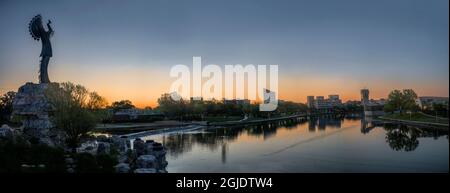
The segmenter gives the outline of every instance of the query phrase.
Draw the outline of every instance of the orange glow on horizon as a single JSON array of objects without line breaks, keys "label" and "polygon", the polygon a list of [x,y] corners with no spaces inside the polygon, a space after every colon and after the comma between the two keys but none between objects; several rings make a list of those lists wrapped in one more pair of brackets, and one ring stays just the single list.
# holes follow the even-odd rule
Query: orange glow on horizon
[{"label": "orange glow on horizon", "polygon": [[[168,76],[170,66],[166,68],[158,68],[157,65],[150,65],[147,67],[138,67],[130,65],[112,65],[108,66],[108,70],[104,70],[101,66],[94,65],[88,69],[74,68],[78,65],[67,65],[56,65],[50,68],[50,77],[53,82],[71,82],[83,85],[91,91],[95,91],[106,98],[109,103],[121,100],[131,100],[136,107],[143,108],[147,106],[156,107],[158,98],[164,93],[168,93],[170,86],[175,79]],[[350,77],[341,78],[337,77],[307,76],[303,75],[293,76],[282,76],[279,74],[279,99],[297,102],[306,102],[306,97],[310,95],[327,97],[331,94],[338,94],[343,102],[350,100],[360,100],[360,89],[367,87],[370,91],[370,97],[375,99],[386,98],[390,91],[394,89],[412,88],[417,92],[419,96],[448,96],[448,80],[445,82],[428,82],[424,81],[410,82],[405,82],[393,80],[382,80],[372,81],[371,84],[364,85],[361,81],[355,80]],[[1,84],[0,95],[12,90],[17,91],[18,88],[26,82],[37,82],[37,75],[35,80],[28,80],[28,74],[25,76],[14,76]]]}]

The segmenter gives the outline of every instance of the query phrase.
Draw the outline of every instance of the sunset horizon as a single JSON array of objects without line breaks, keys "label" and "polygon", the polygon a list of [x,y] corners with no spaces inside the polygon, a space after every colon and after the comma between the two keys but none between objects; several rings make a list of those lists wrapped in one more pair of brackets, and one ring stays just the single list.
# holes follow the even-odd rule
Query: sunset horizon
[{"label": "sunset horizon", "polygon": [[[59,27],[52,41],[55,52],[50,63],[49,75],[54,82],[71,82],[83,85],[107,98],[109,102],[121,100],[131,100],[137,107],[156,106],[159,95],[169,92],[170,84],[176,79],[169,76],[170,67],[179,64],[192,66],[192,56],[202,56],[204,65],[215,64],[221,67],[225,65],[279,65],[279,99],[305,103],[308,95],[320,95],[339,94],[344,101],[360,99],[359,89],[370,88],[372,98],[386,98],[392,89],[413,89],[421,96],[448,96],[449,91],[448,70],[448,19],[439,16],[447,14],[442,6],[420,2],[405,5],[399,2],[391,4],[391,8],[381,15],[376,11],[382,5],[374,3],[367,4],[352,2],[359,10],[333,3],[328,6],[339,6],[344,10],[317,14],[331,8],[315,3],[308,4],[301,2],[290,5],[263,3],[256,7],[252,17],[244,17],[246,7],[236,8],[225,5],[195,2],[189,3],[182,7],[160,1],[134,4],[111,3],[106,10],[95,4],[89,7],[77,7],[75,2],[64,2],[33,5],[33,11],[49,11],[46,17]],[[39,48],[28,35],[24,24],[33,16],[26,12],[15,12],[11,10],[30,8],[29,4],[7,3],[1,7],[1,21],[6,26],[0,39],[2,43],[0,59],[0,94],[15,91],[25,82],[37,82],[38,65],[36,59]],[[179,10],[165,21],[156,18],[165,17],[166,13],[160,10],[145,11],[144,7],[151,9],[157,6]],[[420,9],[424,12],[440,10],[417,18],[413,9]],[[84,8],[91,14],[71,17]],[[228,11],[234,9],[237,13],[231,16]],[[223,11],[211,12],[219,7],[223,7]],[[365,14],[360,15],[360,10],[365,10]],[[241,16],[246,19],[235,20]],[[268,9],[274,9],[268,15]],[[245,5],[252,6],[250,1]]]},{"label": "sunset horizon", "polygon": [[[135,187],[144,188],[151,192],[162,189],[173,192],[280,192],[284,189],[300,191],[309,186],[317,190],[327,186],[335,193],[338,186],[347,188],[377,182],[397,185],[402,190],[424,184],[427,191],[444,183],[439,178],[449,176],[449,0],[439,0],[164,0],[0,0],[0,150],[0,176],[11,174],[39,174],[6,178],[33,187],[80,187],[84,184],[111,187],[120,192],[136,192]],[[345,186],[336,179],[351,181],[353,185]],[[55,175],[60,182],[43,177]],[[381,193],[388,191],[387,186],[379,186]],[[104,175],[87,178],[90,173]],[[79,176],[85,183],[74,182]]]}]

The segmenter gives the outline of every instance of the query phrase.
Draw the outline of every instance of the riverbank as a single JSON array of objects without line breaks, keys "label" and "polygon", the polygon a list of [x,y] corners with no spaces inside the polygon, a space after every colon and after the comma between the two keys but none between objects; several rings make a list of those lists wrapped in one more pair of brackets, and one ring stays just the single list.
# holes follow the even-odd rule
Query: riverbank
[{"label": "riverbank", "polygon": [[234,121],[218,122],[210,123],[207,125],[214,126],[230,126],[243,125],[247,125],[260,124],[269,122],[286,120],[291,119],[305,118],[308,116],[305,114],[296,114],[298,115],[293,115],[287,116],[277,117],[262,119],[245,119],[238,121]]},{"label": "riverbank", "polygon": [[144,131],[155,130],[178,127],[183,127],[191,125],[206,125],[206,123],[204,122],[183,122],[171,120],[167,120],[169,121],[159,121],[148,123],[125,123],[103,124],[99,124],[94,130],[94,132],[118,133],[140,132]]},{"label": "riverbank", "polygon": [[153,130],[170,130],[179,128],[183,128],[191,126],[230,126],[241,125],[258,124],[275,121],[278,121],[303,117],[306,117],[306,114],[299,114],[297,115],[284,116],[280,117],[251,119],[246,117],[229,121],[219,121],[215,122],[205,121],[201,121],[183,122],[172,120],[162,121],[158,121],[150,123],[125,123],[103,124],[99,124],[94,130],[94,132],[119,133],[124,132],[128,133],[143,132]]},{"label": "riverbank", "polygon": [[169,164],[167,168],[168,173],[217,172],[323,172],[443,172],[448,171],[448,132],[431,129],[421,129],[398,125],[385,124],[381,122],[371,129],[364,129],[371,125],[359,119],[348,119],[332,116],[324,116],[305,121],[301,121],[288,125],[268,123],[261,126],[235,126],[228,126],[209,129],[176,133],[168,135],[157,135],[140,138],[147,140],[151,139],[164,142],[168,149],[167,160]]},{"label": "riverbank", "polygon": [[205,126],[197,125],[188,125],[190,126],[185,126],[168,128],[153,130],[145,131],[134,133],[120,135],[120,137],[125,137],[128,139],[133,139],[146,136],[155,135],[165,133],[165,134],[190,131],[201,129],[206,127]]},{"label": "riverbank", "polygon": [[378,117],[378,119],[379,119],[396,123],[426,127],[431,127],[439,129],[443,129],[448,131],[449,127],[449,124],[448,119],[442,118],[437,118],[429,116],[419,113],[415,113],[411,114],[391,114]]},{"label": "riverbank", "polygon": [[102,124],[97,126],[94,132],[101,133],[109,133],[122,134],[124,135],[130,133],[147,133],[151,134],[156,133],[177,131],[186,130],[191,130],[191,127],[206,127],[210,126],[215,127],[238,126],[263,124],[270,122],[282,121],[287,120],[293,120],[304,119],[312,115],[304,114],[298,114],[292,115],[268,118],[249,118],[245,117],[238,120],[228,121],[211,122],[205,121],[201,121],[183,122],[171,120],[167,121],[159,121],[151,123],[132,123],[110,124]]}]

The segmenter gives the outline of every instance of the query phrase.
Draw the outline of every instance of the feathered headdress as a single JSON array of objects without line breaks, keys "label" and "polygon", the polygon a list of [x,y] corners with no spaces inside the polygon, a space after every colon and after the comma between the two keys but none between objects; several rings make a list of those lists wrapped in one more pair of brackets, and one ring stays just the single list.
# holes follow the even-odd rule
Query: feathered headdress
[{"label": "feathered headdress", "polygon": [[41,37],[41,33],[40,26],[38,25],[42,25],[42,18],[40,14],[39,14],[32,18],[33,19],[29,22],[29,26],[28,26],[30,34],[35,40],[39,41]]}]

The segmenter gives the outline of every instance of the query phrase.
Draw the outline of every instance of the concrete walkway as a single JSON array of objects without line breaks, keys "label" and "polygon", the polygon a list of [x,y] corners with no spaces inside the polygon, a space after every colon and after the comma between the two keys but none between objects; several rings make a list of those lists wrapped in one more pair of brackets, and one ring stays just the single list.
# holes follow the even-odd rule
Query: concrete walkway
[{"label": "concrete walkway", "polygon": [[388,118],[382,117],[378,117],[378,119],[389,121],[397,123],[408,124],[406,125],[423,126],[429,126],[446,130],[448,131],[449,127],[449,124],[437,123],[430,122],[414,121],[407,120],[395,119]]}]

